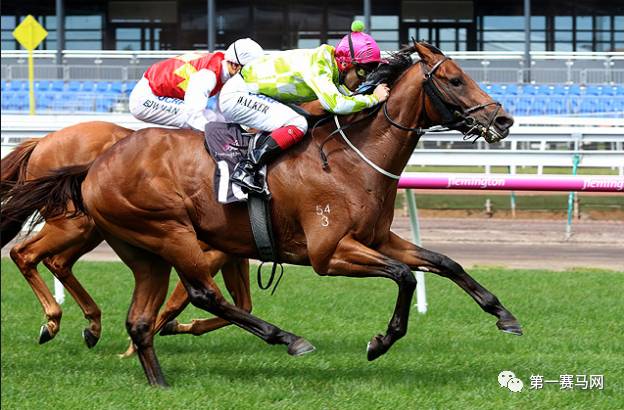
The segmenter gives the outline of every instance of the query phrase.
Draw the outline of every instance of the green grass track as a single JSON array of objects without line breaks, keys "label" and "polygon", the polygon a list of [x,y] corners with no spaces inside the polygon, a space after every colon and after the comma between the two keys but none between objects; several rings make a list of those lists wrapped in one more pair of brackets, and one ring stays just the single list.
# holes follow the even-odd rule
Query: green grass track
[{"label": "green grass track", "polygon": [[[72,299],[65,301],[61,330],[55,339],[40,347],[37,342],[39,327],[44,321],[40,307],[25,280],[8,259],[2,259],[1,309],[2,409],[442,409],[622,409],[624,402],[624,300],[624,272],[585,270],[558,272],[490,269],[476,269],[469,273],[497,296],[515,314],[524,327],[525,335],[519,338],[496,330],[495,318],[481,311],[474,301],[449,280],[426,274],[430,311],[423,316],[412,310],[409,331],[388,353],[372,363],[366,360],[365,347],[372,336],[385,330],[396,300],[396,285],[385,279],[320,278],[307,268],[289,267],[274,297],[258,289],[253,278],[254,314],[308,339],[318,348],[314,353],[296,358],[288,356],[284,346],[270,346],[238,328],[230,327],[200,337],[188,336],[156,336],[156,349],[170,389],[149,388],[137,358],[119,359],[116,355],[126,349],[128,341],[124,323],[133,287],[133,278],[122,263],[78,263],[74,272],[102,308],[104,330],[99,345],[88,351],[80,335],[87,322]],[[550,381],[565,375],[604,375],[604,388],[561,390],[559,384],[547,384],[540,390],[529,389],[531,375],[539,375]],[[512,370],[524,383],[524,391],[515,394],[497,384],[497,377],[501,370]],[[182,314],[183,320],[207,316],[192,307]],[[51,283],[49,272],[43,271],[44,277]]]}]

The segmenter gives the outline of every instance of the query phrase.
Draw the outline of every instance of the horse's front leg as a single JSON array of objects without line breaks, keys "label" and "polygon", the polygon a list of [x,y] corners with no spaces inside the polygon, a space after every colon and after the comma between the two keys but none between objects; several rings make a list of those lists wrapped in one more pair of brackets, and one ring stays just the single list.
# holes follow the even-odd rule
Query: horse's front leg
[{"label": "horse's front leg", "polygon": [[377,248],[381,253],[406,264],[413,270],[429,272],[448,278],[459,286],[475,300],[484,311],[498,317],[497,326],[502,331],[522,336],[522,329],[516,318],[500,303],[499,299],[476,281],[456,262],[444,255],[419,247],[391,232],[388,240]]},{"label": "horse's front leg", "polygon": [[365,246],[351,237],[345,237],[339,243],[326,268],[328,269],[316,270],[324,275],[358,277],[382,277],[390,279],[397,283],[399,290],[394,312],[387,329],[386,335],[375,335],[367,346],[367,358],[372,361],[386,352],[395,342],[406,334],[411,301],[416,285],[416,280],[410,269],[406,264],[390,258]]}]

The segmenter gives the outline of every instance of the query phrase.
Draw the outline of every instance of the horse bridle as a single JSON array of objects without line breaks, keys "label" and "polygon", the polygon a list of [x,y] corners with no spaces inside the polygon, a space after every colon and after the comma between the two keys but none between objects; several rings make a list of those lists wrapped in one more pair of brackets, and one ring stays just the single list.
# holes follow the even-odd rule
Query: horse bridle
[{"label": "horse bridle", "polygon": [[[476,136],[475,141],[479,138],[483,137],[487,142],[496,142],[503,138],[491,127],[502,106],[500,102],[494,101],[473,106],[467,109],[461,109],[459,103],[452,97],[452,94],[436,83],[435,73],[444,62],[452,58],[446,56],[440,60],[429,70],[423,60],[418,61],[423,65],[424,77],[423,87],[432,104],[441,116],[443,121],[441,125],[429,128],[411,127],[404,126],[390,117],[387,107],[387,102],[384,101],[383,112],[387,120],[394,126],[402,130],[422,134],[429,131],[438,132],[452,129],[460,131],[464,135],[464,139],[469,139],[473,136]],[[497,108],[489,118],[487,124],[481,124],[472,114],[491,105],[496,105]],[[469,130],[463,131],[459,129],[463,126],[467,126]],[[440,88],[444,89],[445,93],[440,92]],[[455,100],[449,103],[447,99]]]}]

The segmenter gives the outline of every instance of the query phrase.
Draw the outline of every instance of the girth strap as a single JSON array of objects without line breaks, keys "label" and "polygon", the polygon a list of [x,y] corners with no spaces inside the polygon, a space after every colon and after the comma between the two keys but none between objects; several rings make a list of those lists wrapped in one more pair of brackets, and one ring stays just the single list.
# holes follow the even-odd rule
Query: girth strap
[{"label": "girth strap", "polygon": [[[269,289],[273,283],[276,271],[277,261],[278,257],[275,248],[275,242],[272,229],[270,206],[270,200],[253,192],[249,192],[247,202],[251,228],[253,237],[262,263],[258,266],[257,275],[258,286],[264,290]],[[262,267],[265,262],[274,262],[269,279],[267,283],[263,285],[262,278]],[[283,268],[280,263],[281,272],[271,293],[273,295],[282,277],[284,272]]]}]

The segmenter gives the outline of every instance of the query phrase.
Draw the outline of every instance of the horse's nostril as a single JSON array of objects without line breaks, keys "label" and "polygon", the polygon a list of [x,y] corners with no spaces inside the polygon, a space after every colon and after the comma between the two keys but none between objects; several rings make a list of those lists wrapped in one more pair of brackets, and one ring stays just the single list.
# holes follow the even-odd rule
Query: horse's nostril
[{"label": "horse's nostril", "polygon": [[514,122],[513,118],[510,117],[505,115],[500,115],[502,116],[497,116],[495,120],[495,124],[502,129],[506,129],[510,128],[513,124]]}]

